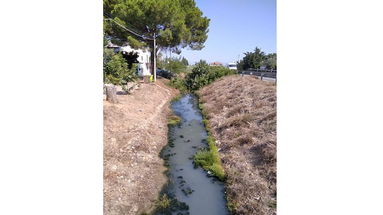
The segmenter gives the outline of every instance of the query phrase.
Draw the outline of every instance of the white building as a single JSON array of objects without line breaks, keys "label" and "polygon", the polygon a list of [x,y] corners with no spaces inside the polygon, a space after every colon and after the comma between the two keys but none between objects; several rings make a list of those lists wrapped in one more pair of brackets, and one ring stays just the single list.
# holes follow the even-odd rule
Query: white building
[{"label": "white building", "polygon": [[138,62],[137,68],[138,72],[138,76],[142,77],[145,76],[149,76],[151,75],[150,68],[150,52],[146,49],[134,49],[128,45],[120,47],[109,42],[110,43],[106,46],[109,48],[113,48],[115,52],[123,51],[128,52],[132,52],[138,53],[138,57],[137,59],[139,63]]},{"label": "white building", "polygon": [[151,75],[150,68],[150,53],[148,50],[144,49],[134,49],[129,46],[124,46],[120,48],[120,51],[132,52],[133,51],[137,53],[138,53],[138,59],[137,59],[139,63],[137,66],[138,70],[138,75],[142,77],[143,76],[149,76]]}]

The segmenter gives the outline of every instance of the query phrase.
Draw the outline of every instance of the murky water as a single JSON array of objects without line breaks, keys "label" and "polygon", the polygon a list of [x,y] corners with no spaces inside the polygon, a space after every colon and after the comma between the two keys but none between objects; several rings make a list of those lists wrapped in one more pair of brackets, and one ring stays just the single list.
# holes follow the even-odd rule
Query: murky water
[{"label": "murky water", "polygon": [[169,178],[170,182],[165,191],[169,195],[179,201],[188,204],[189,210],[172,212],[172,214],[207,215],[224,215],[229,214],[226,205],[226,201],[224,197],[224,184],[213,177],[208,177],[207,173],[199,167],[195,168],[192,160],[193,156],[199,148],[203,148],[207,147],[207,133],[202,122],[202,117],[198,108],[196,98],[189,94],[172,104],[172,108],[175,114],[182,118],[182,123],[169,129],[169,138],[171,142],[163,151],[162,157],[165,157],[169,166]]}]

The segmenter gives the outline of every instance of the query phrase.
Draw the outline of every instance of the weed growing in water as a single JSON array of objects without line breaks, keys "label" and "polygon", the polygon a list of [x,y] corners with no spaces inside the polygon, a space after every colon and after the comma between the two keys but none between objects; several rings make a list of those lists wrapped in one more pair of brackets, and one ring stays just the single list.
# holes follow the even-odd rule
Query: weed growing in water
[{"label": "weed growing in water", "polygon": [[219,156],[217,147],[216,147],[214,138],[210,135],[207,140],[208,141],[209,149],[203,149],[197,152],[194,157],[194,161],[195,165],[200,166],[204,169],[211,172],[211,173],[219,179],[223,181],[225,177],[225,174],[221,164],[221,161]]},{"label": "weed growing in water", "polygon": [[202,122],[203,122],[207,131],[208,135],[207,141],[209,148],[199,150],[194,156],[194,162],[195,166],[201,166],[201,167],[209,172],[209,171],[220,180],[222,181],[225,179],[225,175],[221,162],[218,151],[218,149],[215,143],[216,141],[214,137],[212,136],[210,127],[207,119],[206,118],[206,113],[203,109],[203,105],[199,104],[203,118]]},{"label": "weed growing in water", "polygon": [[171,103],[178,101],[182,96],[182,94],[180,94],[176,96],[171,99]]},{"label": "weed growing in water", "polygon": [[181,118],[175,115],[173,115],[169,117],[168,122],[168,126],[173,126],[177,125],[181,122]]},{"label": "weed growing in water", "polygon": [[164,194],[156,201],[155,205],[156,207],[159,211],[163,211],[169,208],[170,206],[171,201],[166,194]]},{"label": "weed growing in water", "polygon": [[174,212],[178,212],[178,214],[183,214],[181,215],[188,214],[189,207],[186,203],[178,201],[178,200],[172,197],[170,197],[166,194],[163,194],[155,203],[155,210],[153,214],[157,214],[170,215],[174,213]]}]

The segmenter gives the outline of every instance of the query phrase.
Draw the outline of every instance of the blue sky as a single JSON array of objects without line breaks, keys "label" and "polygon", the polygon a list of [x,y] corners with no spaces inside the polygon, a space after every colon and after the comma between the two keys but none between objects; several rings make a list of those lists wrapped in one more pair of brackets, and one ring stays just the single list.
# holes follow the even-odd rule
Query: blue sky
[{"label": "blue sky", "polygon": [[225,63],[233,62],[238,60],[238,54],[242,60],[243,52],[253,51],[257,45],[263,52],[270,53],[276,52],[276,0],[196,0],[197,6],[200,8],[204,15],[211,19],[209,29],[208,38],[203,49],[198,51],[183,49],[181,55],[187,58],[191,64],[195,63],[201,59],[205,60],[209,63],[215,61]]}]

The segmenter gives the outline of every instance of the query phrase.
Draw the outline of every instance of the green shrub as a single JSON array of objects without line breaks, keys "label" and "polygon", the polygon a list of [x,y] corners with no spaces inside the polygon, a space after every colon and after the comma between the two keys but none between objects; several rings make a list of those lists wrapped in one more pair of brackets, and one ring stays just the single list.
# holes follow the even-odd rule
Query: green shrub
[{"label": "green shrub", "polygon": [[187,74],[187,75],[185,78],[185,84],[189,91],[194,91],[198,89],[203,86],[208,84],[208,80],[209,66],[205,61],[200,61],[200,62],[196,64],[191,73]]},{"label": "green shrub", "polygon": [[210,66],[204,61],[200,61],[200,62],[196,64],[193,68],[191,73],[188,73],[185,79],[185,84],[188,90],[191,91],[195,91],[199,89],[204,86],[209,84],[221,77],[228,75],[234,74],[235,73],[231,70],[225,67],[221,66]]},{"label": "green shrub", "polygon": [[169,82],[169,86],[179,89],[181,93],[192,92],[197,90],[204,86],[209,84],[221,77],[228,75],[234,74],[235,72],[225,67],[221,66],[209,66],[205,61],[201,61],[191,68],[191,72],[187,72],[185,78],[178,77],[174,78]]},{"label": "green shrub", "polygon": [[225,67],[221,66],[210,66],[209,77],[209,81],[211,81],[210,83],[219,78],[224,76],[234,74],[233,70],[231,70]]},{"label": "green shrub", "polygon": [[112,54],[110,50],[105,50],[104,55],[104,82],[106,83],[110,83],[116,85],[124,85],[135,80],[137,78],[135,73],[136,67],[134,66],[130,69],[128,68],[128,64],[124,58],[123,57],[121,53],[116,54]]},{"label": "green shrub", "polygon": [[178,77],[174,78],[170,81],[168,85],[179,90],[182,93],[186,93],[188,90],[185,84],[184,79],[180,78],[181,77]]}]

